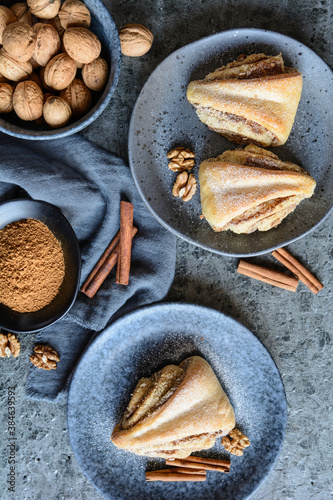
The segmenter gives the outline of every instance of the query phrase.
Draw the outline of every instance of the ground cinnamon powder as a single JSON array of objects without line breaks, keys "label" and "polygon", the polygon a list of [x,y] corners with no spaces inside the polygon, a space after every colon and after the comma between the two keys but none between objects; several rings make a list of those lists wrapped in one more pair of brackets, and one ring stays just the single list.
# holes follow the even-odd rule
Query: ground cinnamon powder
[{"label": "ground cinnamon powder", "polygon": [[49,304],[58,293],[65,274],[65,266],[63,252],[60,243],[46,225],[35,219],[23,219],[7,225],[0,232],[0,302],[14,310],[23,313],[37,311]]}]

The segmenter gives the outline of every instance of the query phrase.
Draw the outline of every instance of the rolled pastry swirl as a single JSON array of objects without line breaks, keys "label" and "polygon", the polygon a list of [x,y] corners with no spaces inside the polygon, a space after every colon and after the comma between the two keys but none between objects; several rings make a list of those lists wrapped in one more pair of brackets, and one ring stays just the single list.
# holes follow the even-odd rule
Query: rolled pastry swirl
[{"label": "rolled pastry swirl", "polygon": [[194,356],[183,361],[179,366],[169,365],[153,375],[149,378],[143,378],[138,382],[121,422],[115,426],[111,439],[116,446],[140,455],[169,458],[185,458],[195,451],[209,448],[213,446],[217,437],[227,435],[235,426],[235,418],[233,409],[210,365],[202,357]]},{"label": "rolled pastry swirl", "polygon": [[241,55],[238,60],[228,64],[207,75],[204,79],[190,82],[187,89],[187,99],[195,107],[199,119],[211,129],[223,135],[233,142],[247,144],[251,143],[264,147],[281,145],[285,143],[293,125],[302,90],[302,74],[294,69],[285,67],[281,54],[277,56],[268,56],[264,54],[253,54],[246,57]]},{"label": "rolled pastry swirl", "polygon": [[303,199],[311,197],[314,191],[316,184],[315,180],[303,169],[297,165],[290,162],[282,162],[275,154],[253,145],[249,145],[242,150],[226,151],[216,158],[206,160],[201,163],[199,169],[199,178],[202,214],[215,231],[223,231],[230,230],[236,233],[251,233],[257,230],[266,231],[278,225]]}]

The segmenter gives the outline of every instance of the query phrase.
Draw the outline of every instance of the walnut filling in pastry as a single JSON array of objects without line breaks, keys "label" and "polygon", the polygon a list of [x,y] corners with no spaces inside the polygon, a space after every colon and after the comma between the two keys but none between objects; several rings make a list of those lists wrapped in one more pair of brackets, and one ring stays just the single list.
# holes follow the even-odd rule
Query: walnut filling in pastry
[{"label": "walnut filling in pastry", "polygon": [[266,231],[278,225],[303,199],[311,197],[314,191],[316,182],[306,171],[299,166],[290,162],[282,162],[275,154],[253,145],[249,145],[242,150],[226,151],[216,158],[206,160],[202,162],[199,168],[199,178],[202,214],[215,231],[223,231],[230,230],[236,233],[251,233],[257,230]]},{"label": "walnut filling in pastry", "polygon": [[143,378],[138,382],[121,422],[115,426],[111,439],[116,446],[140,455],[169,458],[185,458],[195,451],[211,448],[214,444],[217,437],[227,435],[235,426],[234,410],[209,364],[202,357],[194,356],[183,361],[179,366],[169,365],[153,375],[149,378]]},{"label": "walnut filling in pastry", "polygon": [[233,142],[247,144],[251,143],[261,146],[277,146],[285,143],[290,133],[295,117],[302,90],[302,74],[292,68],[286,68],[281,54],[277,56],[268,56],[264,54],[253,54],[246,57],[242,55],[238,60],[221,67],[209,74],[202,80],[190,82],[187,89],[187,99],[196,109],[199,119],[211,129],[223,135]]}]

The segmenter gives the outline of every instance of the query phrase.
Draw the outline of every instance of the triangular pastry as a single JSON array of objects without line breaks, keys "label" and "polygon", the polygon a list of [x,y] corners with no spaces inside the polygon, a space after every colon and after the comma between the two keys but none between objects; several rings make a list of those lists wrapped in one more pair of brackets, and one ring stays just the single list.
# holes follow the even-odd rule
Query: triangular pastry
[{"label": "triangular pastry", "polygon": [[216,158],[206,160],[201,163],[199,169],[199,178],[202,214],[215,231],[221,231],[230,230],[236,233],[250,233],[256,230],[265,231],[277,226],[303,199],[311,197],[314,191],[316,184],[315,180],[303,169],[297,165],[289,162],[282,162],[275,154],[253,145],[249,145],[242,150],[227,151]]},{"label": "triangular pastry", "polygon": [[264,54],[253,54],[247,57],[242,56],[236,61],[220,68],[209,74],[202,80],[190,82],[187,89],[187,99],[195,107],[199,119],[211,129],[223,135],[233,142],[247,144],[252,143],[264,147],[281,145],[285,143],[290,133],[294,121],[302,90],[302,74],[294,69],[285,67],[281,55],[275,56],[268,56]]},{"label": "triangular pastry", "polygon": [[209,448],[213,446],[217,437],[227,435],[235,426],[235,418],[233,409],[226,394],[223,390],[210,365],[202,357],[194,356],[186,359],[178,366],[170,364],[149,378],[143,378],[138,382],[121,422],[114,427],[111,440],[118,447],[142,455],[154,457],[175,458],[185,458],[195,451]]}]

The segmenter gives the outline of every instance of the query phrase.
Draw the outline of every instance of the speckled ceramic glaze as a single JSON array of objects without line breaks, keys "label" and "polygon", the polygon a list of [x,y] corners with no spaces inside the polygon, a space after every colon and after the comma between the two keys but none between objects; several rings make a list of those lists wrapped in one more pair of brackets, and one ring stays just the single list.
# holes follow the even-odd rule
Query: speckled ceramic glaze
[{"label": "speckled ceramic glaze", "polygon": [[[106,498],[114,500],[183,499],[202,500],[202,498],[232,500],[248,498],[258,487],[273,467],[282,445],[286,426],[287,412],[285,393],[277,367],[266,349],[252,333],[236,321],[214,310],[194,305],[165,303],[140,309],[120,319],[100,334],[83,356],[75,372],[71,383],[68,402],[68,420],[70,440],[79,463],[87,477]],[[135,386],[140,377],[150,375],[170,363],[178,364],[190,355],[201,355],[210,363],[229,398],[236,414],[236,425],[247,434],[252,444],[245,452],[243,457],[230,456],[223,448],[219,438],[213,448],[200,454],[214,458],[231,458],[231,472],[227,475],[209,471],[205,482],[191,483],[145,483],[145,471],[164,467],[164,460],[139,457],[129,452],[117,449],[110,440],[112,430],[123,414]]]},{"label": "speckled ceramic glaze", "polygon": [[[179,49],[164,60],[151,75],[138,98],[131,120],[129,143],[129,155],[133,176],[140,194],[155,217],[170,230],[191,243],[220,254],[236,256],[247,256],[265,253],[284,245],[303,236],[318,225],[331,209],[333,181],[332,171],[333,141],[331,131],[333,120],[333,76],[331,70],[322,59],[306,46],[290,37],[273,32],[255,29],[241,29],[222,32],[203,39]],[[282,160],[294,162],[304,167],[318,182],[313,198],[304,201],[276,228],[266,232],[257,232],[247,235],[237,235],[229,231],[216,234],[205,220],[199,218],[201,212],[199,190],[190,202],[185,203],[172,196],[172,188],[177,174],[169,170],[166,154],[171,148],[181,145],[189,148],[196,153],[196,165],[192,171],[197,178],[199,162],[223,153],[226,149],[235,149],[235,145],[200,122],[193,106],[186,100],[186,88],[190,81],[204,78],[207,73],[233,60],[241,53],[264,52],[272,56],[281,52],[287,66],[297,68],[304,76],[303,90],[293,129],[285,145],[272,149]]]},{"label": "speckled ceramic glaze", "polygon": [[[105,89],[101,92],[92,92],[93,102],[93,106],[91,110],[81,118],[70,122],[67,126],[57,129],[51,129],[33,122],[25,122],[21,120],[15,115],[14,111],[7,115],[0,115],[0,131],[16,137],[32,140],[49,140],[64,137],[76,133],[91,124],[103,111],[109,102],[116,86],[119,76],[121,59],[120,44],[117,28],[109,12],[101,0],[83,0],[90,11],[92,19],[90,28],[97,36],[100,40],[102,45],[102,50],[101,55],[107,61],[109,68],[109,76]],[[1,3],[9,7],[16,2],[7,0]]]}]

